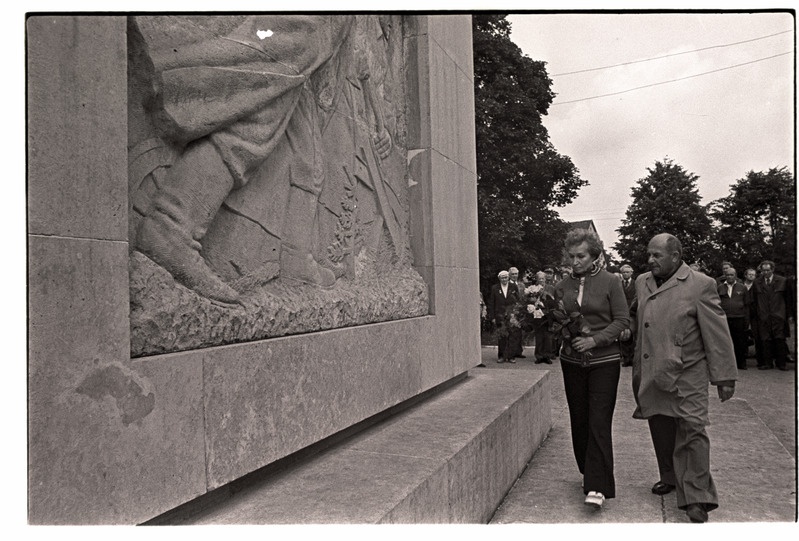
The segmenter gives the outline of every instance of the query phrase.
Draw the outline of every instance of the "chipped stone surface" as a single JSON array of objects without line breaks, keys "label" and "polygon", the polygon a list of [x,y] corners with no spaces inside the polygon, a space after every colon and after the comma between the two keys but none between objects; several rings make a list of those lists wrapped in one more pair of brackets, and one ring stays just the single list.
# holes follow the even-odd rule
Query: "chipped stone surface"
[{"label": "chipped stone surface", "polygon": [[126,426],[147,416],[154,409],[155,397],[153,392],[145,393],[142,387],[131,374],[126,374],[124,368],[117,366],[108,366],[95,370],[86,377],[77,388],[76,392],[97,400],[101,400],[107,396],[113,398],[117,408],[120,412],[122,423]]}]

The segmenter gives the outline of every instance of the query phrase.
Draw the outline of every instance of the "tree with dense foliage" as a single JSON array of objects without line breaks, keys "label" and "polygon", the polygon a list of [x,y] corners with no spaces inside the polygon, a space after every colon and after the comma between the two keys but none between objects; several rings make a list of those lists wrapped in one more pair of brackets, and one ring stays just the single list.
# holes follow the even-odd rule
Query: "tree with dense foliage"
[{"label": "tree with dense foliage", "polygon": [[473,36],[478,202],[479,255],[481,288],[485,293],[496,280],[497,271],[516,265],[521,271],[538,270],[561,261],[562,242],[568,227],[552,207],[561,207],[574,200],[580,187],[586,184],[569,157],[559,154],[550,142],[548,132],[541,122],[554,97],[544,62],[531,60],[510,39],[511,24],[503,14],[476,14],[472,16]]},{"label": "tree with dense foliage", "polygon": [[671,233],[681,241],[683,248],[683,260],[689,263],[700,260],[707,261],[713,254],[711,239],[711,220],[705,207],[700,204],[701,197],[698,192],[696,184],[698,177],[685,171],[681,166],[666,158],[663,162],[657,162],[646,177],[639,179],[637,185],[632,188],[633,201],[627,210],[621,226],[617,230],[620,239],[613,245],[616,252],[638,272],[647,271],[647,244],[653,236],[660,233]]},{"label": "tree with dense foliage", "polygon": [[724,260],[729,260],[741,275],[748,266],[755,266],[765,259],[774,261],[780,274],[795,275],[795,242],[796,232],[795,221],[796,205],[794,177],[786,167],[770,169],[766,172],[749,171],[744,178],[738,179],[731,188],[729,196],[711,202],[711,216],[718,222],[715,239]]}]

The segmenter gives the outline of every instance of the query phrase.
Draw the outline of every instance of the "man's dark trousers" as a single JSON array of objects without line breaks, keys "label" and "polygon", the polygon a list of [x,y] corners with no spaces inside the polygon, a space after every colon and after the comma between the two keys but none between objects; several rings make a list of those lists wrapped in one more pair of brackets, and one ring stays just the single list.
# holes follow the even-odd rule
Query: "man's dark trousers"
[{"label": "man's dark trousers", "polygon": [[659,415],[655,415],[647,419],[655,451],[662,482],[675,485],[677,489],[677,503],[679,509],[686,509],[688,505],[695,503],[701,504],[706,511],[710,511],[718,507],[718,499],[717,490],[710,471],[709,440],[704,426],[684,419]]},{"label": "man's dark trousers", "polygon": [[747,325],[746,318],[742,317],[727,317],[727,323],[733,343],[737,367],[739,369],[746,369],[746,359],[748,350],[747,339]]},{"label": "man's dark trousers", "polygon": [[767,340],[763,340],[763,349],[764,365],[771,366],[772,359],[773,359],[777,367],[785,370],[787,361],[788,351],[786,340],[785,338],[772,338]]}]

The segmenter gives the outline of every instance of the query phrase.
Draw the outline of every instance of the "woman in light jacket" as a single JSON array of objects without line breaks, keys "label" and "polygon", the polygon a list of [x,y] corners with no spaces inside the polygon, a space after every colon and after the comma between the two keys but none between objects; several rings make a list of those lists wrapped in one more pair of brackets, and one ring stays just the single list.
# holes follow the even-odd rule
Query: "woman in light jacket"
[{"label": "woman in light jacket", "polygon": [[606,498],[615,498],[615,490],[611,428],[620,374],[621,359],[618,338],[621,332],[629,327],[629,313],[621,281],[604,269],[603,246],[596,234],[583,228],[570,231],[564,243],[572,269],[571,275],[555,285],[555,301],[562,301],[566,314],[579,312],[581,333],[563,344],[560,354],[565,390],[569,409],[573,449],[579,470],[583,475],[583,491],[586,505],[601,508]]}]

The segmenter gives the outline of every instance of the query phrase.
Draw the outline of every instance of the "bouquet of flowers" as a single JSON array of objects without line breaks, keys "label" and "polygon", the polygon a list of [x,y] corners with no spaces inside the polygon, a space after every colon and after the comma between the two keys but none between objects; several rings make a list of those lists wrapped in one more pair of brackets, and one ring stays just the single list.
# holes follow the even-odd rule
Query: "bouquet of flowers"
[{"label": "bouquet of flowers", "polygon": [[[591,335],[591,329],[585,324],[583,316],[579,311],[567,312],[563,304],[561,299],[556,308],[548,312],[550,323],[549,331],[558,334],[562,337],[563,348],[564,352],[570,355],[576,355],[577,352],[571,346],[572,339],[579,337],[587,337]],[[584,359],[588,359],[593,355],[591,351],[586,351],[581,354]]]},{"label": "bouquet of flowers", "polygon": [[529,331],[541,325],[550,324],[547,315],[551,310],[555,300],[550,289],[544,286],[533,284],[521,290],[521,297],[514,306],[506,311],[504,324],[498,330],[501,336],[507,335],[511,328],[520,328]]}]

